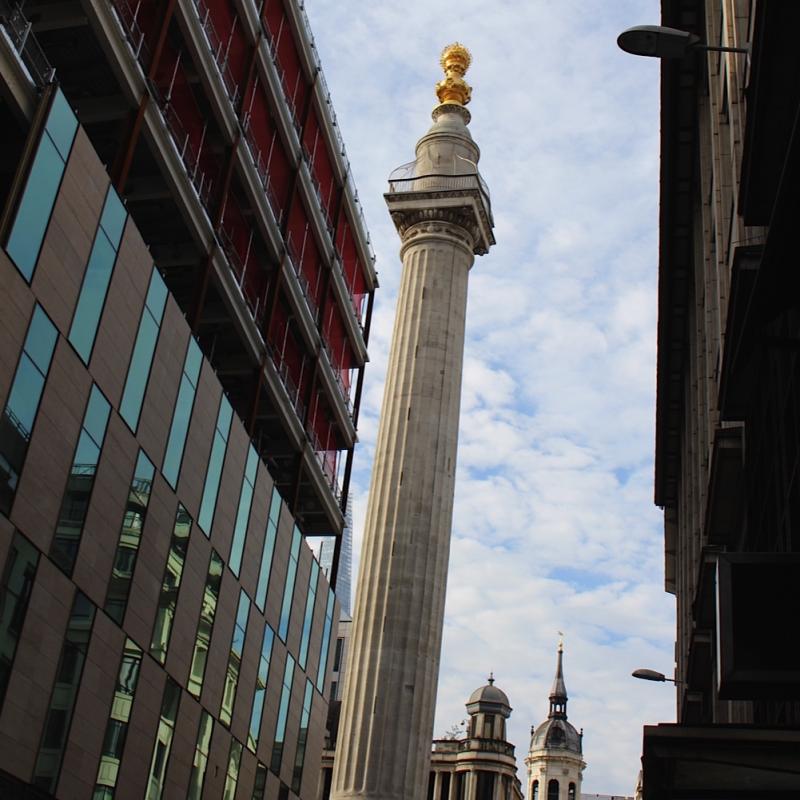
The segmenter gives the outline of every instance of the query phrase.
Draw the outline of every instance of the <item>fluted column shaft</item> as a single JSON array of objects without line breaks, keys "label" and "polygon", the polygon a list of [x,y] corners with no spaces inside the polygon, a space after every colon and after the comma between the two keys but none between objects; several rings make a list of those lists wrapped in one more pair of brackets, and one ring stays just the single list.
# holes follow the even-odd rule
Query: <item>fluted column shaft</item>
[{"label": "fluted column shaft", "polygon": [[430,753],[441,644],[454,493],[468,275],[473,259],[471,234],[452,222],[429,218],[404,229],[401,253],[403,267],[367,511],[350,652],[333,777],[334,799],[419,800],[425,796],[430,765]]}]

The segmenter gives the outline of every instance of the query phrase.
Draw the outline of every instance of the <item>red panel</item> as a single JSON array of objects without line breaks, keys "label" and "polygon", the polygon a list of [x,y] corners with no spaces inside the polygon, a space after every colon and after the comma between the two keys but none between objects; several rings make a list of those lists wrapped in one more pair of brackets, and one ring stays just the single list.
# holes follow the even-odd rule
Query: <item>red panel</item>
[{"label": "red panel", "polygon": [[262,181],[266,183],[267,195],[276,217],[281,218],[285,210],[289,189],[291,170],[283,145],[269,110],[266,96],[260,81],[256,81],[244,99],[243,109],[247,117],[246,135]]},{"label": "red panel", "polygon": [[206,137],[207,122],[199,108],[182,65],[182,58],[187,57],[166,41],[154,82],[159,92],[161,108],[189,175],[203,200],[207,202],[219,178],[220,166],[207,144]]},{"label": "red panel", "polygon": [[335,183],[333,168],[323,134],[316,113],[313,108],[308,117],[304,134],[303,143],[311,163],[311,170],[320,201],[329,226],[332,226],[332,214]]},{"label": "red panel", "polygon": [[205,0],[210,13],[211,23],[217,40],[211,42],[218,63],[224,72],[229,72],[233,82],[233,87],[242,88],[246,75],[248,57],[250,48],[241,22],[237,17],[235,8],[229,0]]}]

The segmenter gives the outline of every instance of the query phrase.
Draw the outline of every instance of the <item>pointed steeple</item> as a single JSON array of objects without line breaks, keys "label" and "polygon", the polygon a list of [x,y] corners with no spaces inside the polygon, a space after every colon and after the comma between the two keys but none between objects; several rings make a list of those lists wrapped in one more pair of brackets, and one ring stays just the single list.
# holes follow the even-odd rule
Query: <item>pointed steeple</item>
[{"label": "pointed steeple", "polygon": [[562,660],[563,656],[563,640],[559,640],[556,673],[549,697],[550,705],[549,718],[556,718],[567,719],[567,692],[564,680]]}]

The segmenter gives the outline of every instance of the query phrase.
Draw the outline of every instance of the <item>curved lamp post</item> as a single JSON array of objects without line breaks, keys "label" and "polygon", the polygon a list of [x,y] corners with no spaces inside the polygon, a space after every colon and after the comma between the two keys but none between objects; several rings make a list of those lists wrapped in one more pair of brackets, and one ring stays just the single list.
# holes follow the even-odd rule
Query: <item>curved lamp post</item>
[{"label": "curved lamp post", "polygon": [[663,26],[645,25],[632,27],[622,32],[617,39],[618,46],[626,52],[636,55],[660,58],[682,58],[692,51],[699,50],[705,51],[745,53],[749,53],[749,48],[741,48],[714,46],[702,43],[699,36],[689,32]]}]

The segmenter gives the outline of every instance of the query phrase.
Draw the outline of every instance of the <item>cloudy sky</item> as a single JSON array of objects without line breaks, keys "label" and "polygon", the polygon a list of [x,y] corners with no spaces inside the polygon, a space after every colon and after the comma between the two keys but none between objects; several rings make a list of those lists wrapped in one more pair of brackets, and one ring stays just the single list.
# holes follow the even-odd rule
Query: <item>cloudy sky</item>
[{"label": "cloudy sky", "polygon": [[634,667],[672,671],[674,603],[663,590],[663,548],[659,512],[653,505],[653,478],[658,172],[658,63],[619,52],[615,36],[629,25],[658,22],[657,0],[402,0],[307,0],[306,4],[378,259],[381,287],[376,298],[354,476],[356,565],[400,270],[397,239],[382,198],[390,170],[413,159],[415,142],[429,128],[441,47],[457,39],[470,48],[474,62],[466,78],[473,87],[471,132],[482,150],[480,169],[492,192],[497,245],[473,266],[470,282],[454,526],[435,735],[463,719],[465,698],[493,672],[512,703],[509,739],[516,745],[522,781],[531,725],[545,719],[559,631],[564,631],[569,720],[584,730],[585,792],[632,794],[639,766],[642,724],[674,720],[674,694],[668,686],[632,680]]}]

